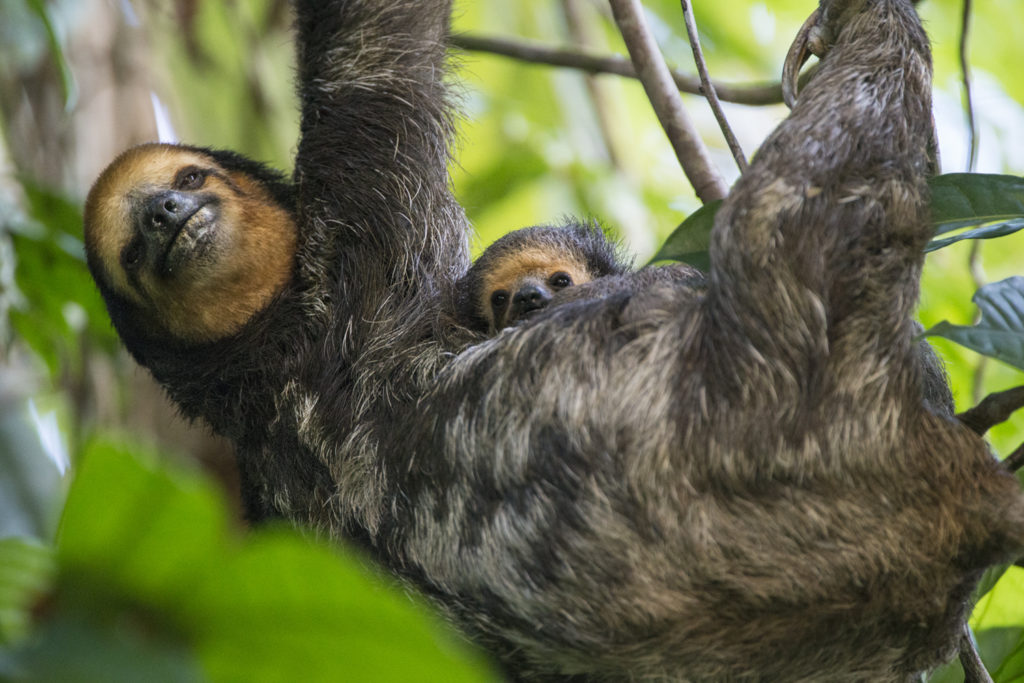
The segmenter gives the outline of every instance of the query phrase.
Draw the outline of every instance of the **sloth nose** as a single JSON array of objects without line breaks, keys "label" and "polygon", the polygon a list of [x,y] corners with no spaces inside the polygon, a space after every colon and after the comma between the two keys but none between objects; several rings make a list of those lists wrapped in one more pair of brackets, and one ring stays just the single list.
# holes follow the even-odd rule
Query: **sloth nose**
[{"label": "sloth nose", "polygon": [[517,317],[523,314],[546,307],[550,300],[550,294],[542,288],[535,285],[525,285],[518,290],[512,299],[512,308],[513,312]]},{"label": "sloth nose", "polygon": [[175,191],[162,192],[151,198],[147,205],[146,216],[146,222],[149,227],[159,230],[176,229],[184,221],[191,217],[199,207],[197,199],[190,195]]}]

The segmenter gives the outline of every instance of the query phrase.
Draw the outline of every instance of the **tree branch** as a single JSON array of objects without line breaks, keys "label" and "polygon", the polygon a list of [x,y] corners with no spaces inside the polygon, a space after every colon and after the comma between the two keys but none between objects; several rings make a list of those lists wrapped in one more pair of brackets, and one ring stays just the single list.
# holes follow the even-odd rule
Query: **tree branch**
[{"label": "tree branch", "polygon": [[[451,45],[464,50],[498,55],[526,62],[574,69],[594,74],[610,74],[634,79],[639,78],[630,60],[618,55],[600,56],[567,49],[555,48],[525,41],[465,34],[450,35],[449,41]],[[759,106],[782,103],[782,88],[780,83],[740,85],[712,82],[720,100],[739,104]],[[700,81],[697,77],[675,70],[669,70],[677,89],[685,93],[699,95],[703,94]]]},{"label": "tree branch", "polygon": [[985,434],[992,426],[1004,422],[1017,410],[1024,407],[1024,386],[1004,391],[990,394],[974,407],[957,415],[959,420],[979,435]]},{"label": "tree branch", "polygon": [[963,0],[959,46],[959,56],[963,89],[963,105],[969,135],[968,156],[966,167],[966,172],[973,172],[976,164],[977,154],[977,138],[978,134],[973,105],[971,81],[968,59],[968,48],[969,24],[972,5],[970,0]]},{"label": "tree branch", "polygon": [[964,671],[964,683],[993,683],[993,680],[986,669],[975,646],[969,625],[965,622],[962,627],[959,658]]},{"label": "tree branch", "polygon": [[700,79],[703,92],[713,112],[732,154],[741,173],[745,172],[747,167],[746,159],[741,147],[733,132],[721,107],[714,84],[711,82],[700,44],[696,23],[691,4],[688,0],[681,0],[682,9],[686,25],[690,45],[694,56],[694,60]]},{"label": "tree branch", "polygon": [[1010,472],[1015,472],[1024,467],[1024,444],[1020,445],[1013,452],[1002,461],[1003,466]]},{"label": "tree branch", "polygon": [[713,164],[707,150],[682,104],[682,100],[661,54],[647,26],[639,0],[610,0],[613,14],[638,74],[654,110],[684,170],[698,197],[704,203],[724,197],[727,193],[727,186]]}]

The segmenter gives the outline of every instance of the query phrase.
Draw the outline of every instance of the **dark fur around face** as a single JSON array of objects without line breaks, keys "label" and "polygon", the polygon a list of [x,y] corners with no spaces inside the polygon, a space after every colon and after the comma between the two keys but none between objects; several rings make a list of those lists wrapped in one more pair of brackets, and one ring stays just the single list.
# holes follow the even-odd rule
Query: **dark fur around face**
[{"label": "dark fur around face", "polygon": [[108,305],[112,319],[130,351],[140,363],[148,364],[147,350],[151,344],[189,346],[232,335],[267,305],[290,277],[296,248],[294,193],[282,174],[232,152],[181,145],[144,144],[125,151],[103,172],[90,191],[85,208],[85,234],[88,265]]},{"label": "dark fur around face", "polygon": [[[554,294],[566,287],[579,285],[604,276],[625,274],[630,267],[597,224],[570,220],[562,225],[525,227],[504,235],[489,246],[457,284],[457,313],[460,323],[483,332],[494,332],[521,319],[527,314],[546,308]],[[492,301],[496,292],[505,295],[504,308]],[[536,300],[518,307],[517,297],[524,299],[531,294]]]},{"label": "dark fur around face", "polygon": [[489,340],[451,323],[443,314],[468,266],[465,219],[448,191],[449,110],[443,76],[449,3],[439,0],[297,0],[302,135],[296,159],[297,239],[294,273],[269,304],[233,336],[186,347],[147,336],[136,351],[183,409],[236,441],[250,513],[282,516],[361,543],[379,561],[428,595],[517,678],[883,681],[906,680],[952,656],[971,592],[984,568],[1018,554],[1024,541],[1024,505],[1017,481],[994,462],[984,442],[921,395],[942,380],[931,356],[915,350],[912,315],[928,228],[925,174],[930,129],[930,60],[927,41],[909,0],[826,0],[828,52],[790,117],[769,137],[718,213],[706,280],[689,270],[645,271],[602,279],[600,296],[570,300]]}]

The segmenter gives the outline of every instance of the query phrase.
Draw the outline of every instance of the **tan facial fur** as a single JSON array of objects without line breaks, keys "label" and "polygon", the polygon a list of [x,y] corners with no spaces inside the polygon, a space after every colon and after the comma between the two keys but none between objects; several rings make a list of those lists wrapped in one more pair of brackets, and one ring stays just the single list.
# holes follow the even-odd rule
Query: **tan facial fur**
[{"label": "tan facial fur", "polygon": [[540,248],[525,248],[501,260],[485,274],[478,304],[492,325],[496,324],[491,311],[490,297],[495,291],[505,290],[513,294],[527,278],[535,278],[545,283],[554,274],[560,272],[567,273],[572,279],[573,286],[589,282],[592,278],[585,264],[559,250],[548,250]]},{"label": "tan facial fur", "polygon": [[[236,332],[256,312],[264,307],[290,276],[296,241],[295,226],[289,213],[275,203],[263,187],[247,175],[222,169],[210,158],[198,152],[169,145],[150,144],[132,148],[116,159],[101,175],[90,191],[85,210],[85,248],[100,265],[108,286],[157,321],[170,333],[183,341],[200,342],[216,340]],[[182,255],[171,272],[160,273],[149,267],[139,269],[132,279],[122,264],[121,255],[139,230],[131,214],[133,203],[155,192],[171,189],[179,172],[191,166],[208,171],[200,191],[216,196],[218,216],[203,231],[203,249],[195,249],[195,240],[183,232],[176,239],[174,249]]]}]

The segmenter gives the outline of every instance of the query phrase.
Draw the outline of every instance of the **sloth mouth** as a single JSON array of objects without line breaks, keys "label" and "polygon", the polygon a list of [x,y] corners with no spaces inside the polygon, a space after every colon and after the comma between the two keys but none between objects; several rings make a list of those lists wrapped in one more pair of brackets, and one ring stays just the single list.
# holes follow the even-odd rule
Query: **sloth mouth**
[{"label": "sloth mouth", "polygon": [[179,228],[169,241],[160,261],[160,272],[165,276],[171,276],[189,261],[203,254],[211,244],[219,213],[214,202],[207,202],[199,207],[190,215],[182,221]]}]

